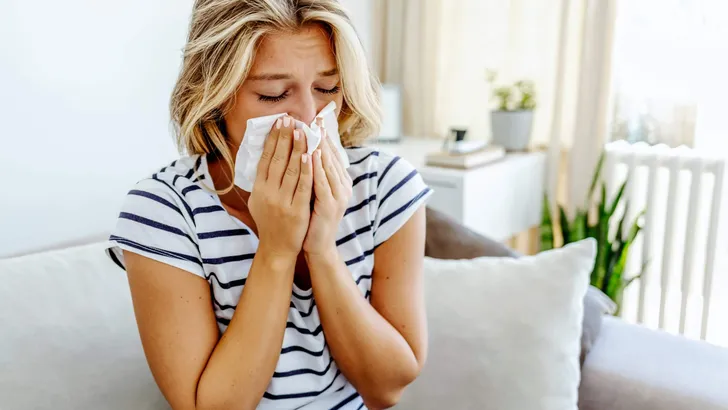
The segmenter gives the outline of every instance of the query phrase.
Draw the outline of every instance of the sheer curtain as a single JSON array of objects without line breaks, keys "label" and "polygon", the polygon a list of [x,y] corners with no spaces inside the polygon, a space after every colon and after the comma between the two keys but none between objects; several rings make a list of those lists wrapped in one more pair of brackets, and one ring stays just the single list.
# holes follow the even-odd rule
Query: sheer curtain
[{"label": "sheer curtain", "polygon": [[[373,52],[375,68],[383,82],[399,84],[402,88],[405,111],[403,120],[404,134],[421,137],[444,137],[450,127],[467,127],[469,138],[490,140],[489,112],[492,107],[486,69],[497,70],[501,81],[528,79],[535,82],[537,103],[532,140],[534,146],[549,145],[548,187],[551,199],[556,197],[557,180],[564,185],[559,191],[568,202],[581,201],[588,187],[589,174],[607,137],[607,124],[615,0],[556,0],[552,1],[512,0],[375,0]],[[572,160],[565,167],[562,150],[568,152]],[[569,178],[558,178],[560,168]]]}]

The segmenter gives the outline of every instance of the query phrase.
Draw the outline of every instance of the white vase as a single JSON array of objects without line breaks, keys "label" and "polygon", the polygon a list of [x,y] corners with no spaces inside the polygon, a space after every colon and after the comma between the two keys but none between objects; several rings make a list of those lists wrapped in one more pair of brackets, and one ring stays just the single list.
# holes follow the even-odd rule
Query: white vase
[{"label": "white vase", "polygon": [[522,151],[527,149],[530,142],[533,119],[533,111],[529,110],[523,110],[519,111],[495,111],[491,112],[491,120],[492,140],[494,144],[499,145],[510,151]]}]

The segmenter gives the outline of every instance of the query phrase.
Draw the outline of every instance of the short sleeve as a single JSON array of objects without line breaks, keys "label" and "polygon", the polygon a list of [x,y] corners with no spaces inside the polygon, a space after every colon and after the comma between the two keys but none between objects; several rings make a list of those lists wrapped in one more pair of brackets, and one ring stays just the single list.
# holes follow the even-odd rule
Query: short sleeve
[{"label": "short sleeve", "polygon": [[156,179],[146,179],[139,182],[126,196],[114,228],[110,237],[111,246],[106,252],[116,264],[125,269],[122,250],[135,253],[166,264],[188,271],[198,276],[205,277],[193,220],[186,202],[168,182]]},{"label": "short sleeve", "polygon": [[400,157],[394,156],[380,151],[378,158],[377,202],[377,208],[373,226],[374,230],[374,241],[375,247],[380,245],[388,239],[404,225],[420,206],[426,203],[432,193],[431,189],[427,186],[419,173],[410,163]]}]

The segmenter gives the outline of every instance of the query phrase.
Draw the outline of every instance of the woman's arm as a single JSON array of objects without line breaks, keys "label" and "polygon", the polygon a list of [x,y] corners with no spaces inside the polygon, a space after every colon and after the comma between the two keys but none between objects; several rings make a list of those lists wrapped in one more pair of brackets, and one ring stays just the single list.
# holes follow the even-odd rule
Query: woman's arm
[{"label": "woman's arm", "polygon": [[417,377],[424,363],[426,354],[426,321],[422,272],[425,238],[425,219],[424,206],[417,210],[403,226],[374,250],[371,304],[363,297],[336,248],[335,236],[351,195],[352,181],[338,157],[330,140],[326,138],[322,148],[315,151],[313,165],[315,201],[309,229],[303,247],[311,275],[312,285],[321,321],[331,353],[342,372],[352,382],[369,408],[386,408],[395,405],[405,387]]},{"label": "woman's arm", "polygon": [[218,342],[219,332],[212,306],[209,283],[203,279],[166,264],[133,253],[125,252],[125,258],[136,317],[146,357],[158,386],[173,409],[254,409],[260,400],[273,374],[280,352],[288,314],[295,262],[295,258],[286,259],[260,251],[255,256],[244,290],[229,326]]},{"label": "woman's arm", "polygon": [[174,409],[254,409],[261,399],[273,375],[283,341],[290,304],[296,258],[300,251],[309,224],[312,177],[311,162],[306,154],[306,142],[294,128],[294,123],[289,118],[282,123],[280,118],[266,141],[257,172],[255,184],[248,204],[251,214],[257,225],[260,241],[241,296],[229,325],[220,340],[208,282],[181,269],[126,251],[125,257],[134,307],[143,346],[152,372],[161,390]]},{"label": "woman's arm", "polygon": [[337,364],[344,374],[352,383],[371,409],[392,407],[397,402],[404,388],[416,378],[425,362],[427,350],[427,334],[422,271],[425,231],[425,213],[422,207],[394,235],[375,250],[374,257],[375,262],[372,281],[371,306],[364,297],[352,279],[351,274],[334,247],[329,253],[309,256],[308,260],[316,302],[328,345]]}]

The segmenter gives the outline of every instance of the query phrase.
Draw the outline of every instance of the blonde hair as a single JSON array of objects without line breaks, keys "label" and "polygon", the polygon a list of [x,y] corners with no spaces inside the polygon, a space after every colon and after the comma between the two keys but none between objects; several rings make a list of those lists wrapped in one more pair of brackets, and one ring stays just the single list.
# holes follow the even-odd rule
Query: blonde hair
[{"label": "blonde hair", "polygon": [[180,152],[185,151],[189,154],[219,154],[233,170],[234,163],[225,135],[223,116],[227,105],[249,73],[260,41],[268,33],[297,31],[307,24],[320,24],[330,35],[340,75],[344,101],[339,118],[339,129],[343,146],[357,145],[369,137],[378,133],[381,117],[378,92],[379,83],[370,72],[362,45],[349,18],[338,0],[195,0],[181,71],[171,98],[170,110]]}]

